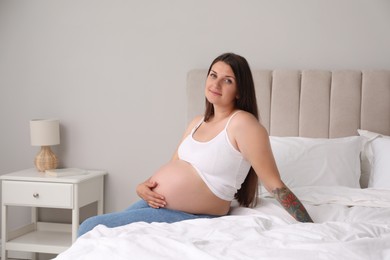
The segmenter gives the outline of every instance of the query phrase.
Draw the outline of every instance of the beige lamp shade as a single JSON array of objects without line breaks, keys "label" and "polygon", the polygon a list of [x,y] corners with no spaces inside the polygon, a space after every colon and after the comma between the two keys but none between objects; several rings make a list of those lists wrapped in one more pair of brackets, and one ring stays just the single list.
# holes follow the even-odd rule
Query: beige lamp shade
[{"label": "beige lamp shade", "polygon": [[34,146],[45,146],[56,145],[60,144],[59,120],[55,119],[35,119],[30,121],[30,129],[31,145]]}]

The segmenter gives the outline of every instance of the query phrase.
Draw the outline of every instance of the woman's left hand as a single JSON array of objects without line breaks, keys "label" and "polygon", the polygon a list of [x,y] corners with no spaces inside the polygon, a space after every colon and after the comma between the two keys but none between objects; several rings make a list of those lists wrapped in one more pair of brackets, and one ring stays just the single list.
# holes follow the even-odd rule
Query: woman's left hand
[{"label": "woman's left hand", "polygon": [[153,208],[158,208],[165,207],[166,203],[164,196],[153,191],[153,189],[158,185],[155,181],[146,180],[145,182],[141,183],[137,186],[136,193],[137,191],[138,196],[148,203],[149,206]]}]

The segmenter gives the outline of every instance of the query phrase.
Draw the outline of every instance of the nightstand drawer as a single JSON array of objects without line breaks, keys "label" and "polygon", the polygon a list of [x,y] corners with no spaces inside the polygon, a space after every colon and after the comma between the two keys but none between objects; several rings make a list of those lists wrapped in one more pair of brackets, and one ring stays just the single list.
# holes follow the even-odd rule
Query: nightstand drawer
[{"label": "nightstand drawer", "polygon": [[2,199],[4,204],[9,205],[13,205],[43,207],[66,208],[73,208],[72,184],[48,183],[31,182],[15,181],[3,181],[2,188]]}]

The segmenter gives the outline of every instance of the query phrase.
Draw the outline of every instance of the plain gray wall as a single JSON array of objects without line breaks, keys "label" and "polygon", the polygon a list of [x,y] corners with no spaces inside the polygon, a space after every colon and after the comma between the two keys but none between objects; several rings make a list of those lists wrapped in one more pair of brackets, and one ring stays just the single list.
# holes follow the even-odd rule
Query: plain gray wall
[{"label": "plain gray wall", "polygon": [[[154,0],[76,0],[36,0],[32,1],[0,0],[0,174],[33,167],[33,159],[39,148],[30,146],[29,120],[35,118],[58,118],[61,122],[61,145],[54,147],[63,167],[78,167],[90,169],[106,169],[109,173],[106,184],[106,212],[121,210],[137,199],[134,187],[148,177],[172,156],[186,125],[186,107],[185,92],[187,71],[196,68],[206,68],[217,55],[227,51],[233,51],[246,57],[253,69],[291,68],[296,69],[390,69],[390,0]],[[26,221],[28,217],[15,213],[13,226]]]}]

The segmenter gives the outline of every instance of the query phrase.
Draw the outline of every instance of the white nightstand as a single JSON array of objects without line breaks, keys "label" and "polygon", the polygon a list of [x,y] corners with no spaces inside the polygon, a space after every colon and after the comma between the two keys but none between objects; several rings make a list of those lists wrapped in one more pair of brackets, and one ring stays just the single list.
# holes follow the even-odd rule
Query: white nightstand
[{"label": "white nightstand", "polygon": [[[71,246],[72,242],[76,241],[79,224],[79,209],[84,206],[97,201],[97,214],[103,214],[104,177],[107,173],[104,171],[88,171],[88,174],[71,176],[57,177],[47,177],[44,173],[40,173],[34,169],[29,169],[0,176],[2,188],[2,205],[1,238],[2,244],[1,251],[1,260],[7,259],[7,250],[41,253],[59,254]],[[32,223],[16,230],[11,231],[7,230],[7,208],[10,206],[24,206],[32,208]],[[66,224],[39,222],[37,218],[37,207],[54,208],[63,208],[72,210],[72,224]]]}]

